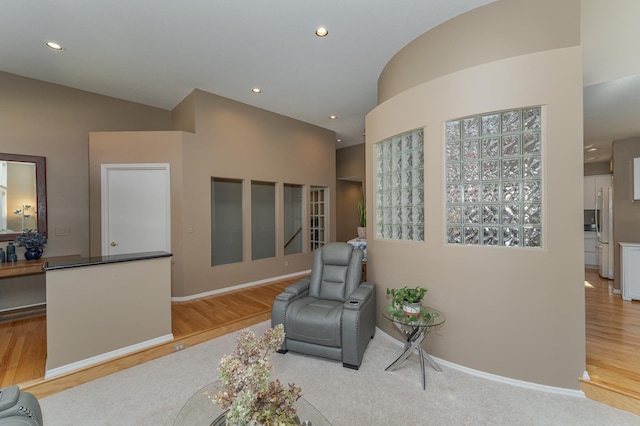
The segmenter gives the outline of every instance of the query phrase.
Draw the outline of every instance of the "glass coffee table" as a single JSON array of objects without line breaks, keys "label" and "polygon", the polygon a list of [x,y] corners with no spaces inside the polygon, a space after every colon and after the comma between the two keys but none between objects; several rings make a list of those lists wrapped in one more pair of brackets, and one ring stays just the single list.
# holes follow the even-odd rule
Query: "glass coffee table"
[{"label": "glass coffee table", "polygon": [[427,352],[423,350],[421,344],[431,329],[445,323],[445,316],[438,310],[428,307],[423,306],[419,314],[414,316],[409,316],[402,311],[389,305],[382,311],[385,318],[393,322],[396,326],[404,335],[407,341],[404,347],[403,353],[391,364],[384,371],[393,371],[407,359],[415,349],[418,352],[421,366],[422,380],[422,389],[426,390],[426,384],[424,360],[426,359],[433,368],[437,371],[442,372],[440,367]]},{"label": "glass coffee table", "polygon": [[[210,426],[223,412],[221,405],[213,402],[204,394],[207,392],[216,392],[221,390],[222,382],[216,381],[198,390],[184,405],[181,409],[174,423],[174,426]],[[297,414],[301,421],[301,425],[306,426],[330,426],[329,422],[319,411],[303,398],[300,398],[296,403]]]}]

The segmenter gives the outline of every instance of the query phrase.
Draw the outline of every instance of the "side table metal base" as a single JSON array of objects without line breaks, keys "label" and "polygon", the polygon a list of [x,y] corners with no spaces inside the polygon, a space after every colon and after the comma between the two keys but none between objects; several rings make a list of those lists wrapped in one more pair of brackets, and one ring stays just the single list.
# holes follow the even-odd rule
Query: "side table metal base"
[{"label": "side table metal base", "polygon": [[414,350],[417,350],[420,360],[422,377],[422,386],[423,390],[426,390],[426,380],[424,360],[427,360],[435,371],[442,372],[441,368],[429,354],[423,350],[421,344],[428,333],[430,327],[426,326],[412,326],[412,331],[408,332],[403,326],[397,323],[394,323],[403,333],[407,339],[407,342],[404,347],[404,352],[392,363],[384,371],[393,371],[407,359]]}]

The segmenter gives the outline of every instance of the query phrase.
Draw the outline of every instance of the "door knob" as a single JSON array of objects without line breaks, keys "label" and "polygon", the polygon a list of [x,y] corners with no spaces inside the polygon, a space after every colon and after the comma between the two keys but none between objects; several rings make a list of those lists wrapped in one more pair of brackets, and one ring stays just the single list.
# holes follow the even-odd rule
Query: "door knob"
[{"label": "door knob", "polygon": [[117,243],[112,241],[112,242],[109,244],[113,247],[117,246]]}]

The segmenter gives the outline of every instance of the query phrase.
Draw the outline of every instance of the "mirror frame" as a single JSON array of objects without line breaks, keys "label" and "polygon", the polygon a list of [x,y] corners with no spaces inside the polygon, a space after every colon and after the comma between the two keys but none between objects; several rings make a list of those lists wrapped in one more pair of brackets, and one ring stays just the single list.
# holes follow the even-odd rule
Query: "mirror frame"
[{"label": "mirror frame", "polygon": [[[0,153],[0,161],[22,162],[27,163],[34,163],[36,168],[36,189],[38,221],[38,232],[48,235],[47,224],[47,203],[46,196],[47,192],[46,187],[46,161],[45,157]],[[20,233],[9,233],[5,234],[0,234],[0,241],[14,241],[15,239]]]}]

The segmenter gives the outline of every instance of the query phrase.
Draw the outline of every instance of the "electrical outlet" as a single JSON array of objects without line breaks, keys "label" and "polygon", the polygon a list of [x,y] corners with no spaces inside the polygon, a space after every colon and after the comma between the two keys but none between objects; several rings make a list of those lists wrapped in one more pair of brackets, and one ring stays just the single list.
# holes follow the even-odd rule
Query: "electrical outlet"
[{"label": "electrical outlet", "polygon": [[185,348],[185,344],[183,343],[179,343],[174,346],[174,351],[178,351],[183,349]]},{"label": "electrical outlet", "polygon": [[287,267],[289,266],[289,262],[287,261],[285,261],[284,266]]}]

